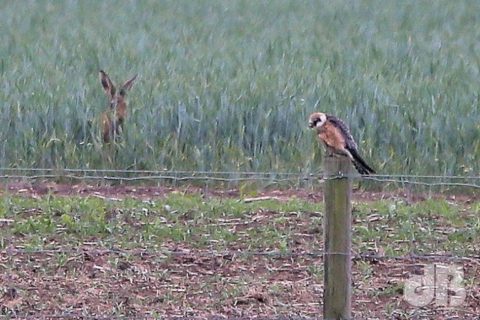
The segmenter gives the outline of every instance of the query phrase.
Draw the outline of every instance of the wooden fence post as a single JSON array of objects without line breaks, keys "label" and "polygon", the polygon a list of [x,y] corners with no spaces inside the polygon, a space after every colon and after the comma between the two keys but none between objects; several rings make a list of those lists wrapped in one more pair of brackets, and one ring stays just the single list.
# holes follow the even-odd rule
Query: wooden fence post
[{"label": "wooden fence post", "polygon": [[[324,169],[326,178],[324,192],[325,213],[324,226],[324,285],[323,308],[323,316],[324,320],[330,320],[351,319],[351,225],[352,223],[351,212],[352,167],[350,159],[346,157],[325,157],[324,162]],[[344,175],[347,177],[335,178]]]}]

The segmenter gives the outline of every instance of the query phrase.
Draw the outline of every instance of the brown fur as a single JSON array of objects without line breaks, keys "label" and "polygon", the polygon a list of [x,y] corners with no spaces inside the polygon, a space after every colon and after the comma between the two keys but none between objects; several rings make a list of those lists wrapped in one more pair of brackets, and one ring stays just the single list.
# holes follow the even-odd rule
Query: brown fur
[{"label": "brown fur", "polygon": [[123,125],[127,115],[127,111],[126,92],[132,87],[137,75],[128,80],[123,84],[118,92],[115,86],[106,73],[101,69],[99,73],[101,83],[106,95],[109,99],[109,109],[101,114],[102,135],[104,143],[107,143],[111,141],[113,137],[120,135],[123,129]]}]

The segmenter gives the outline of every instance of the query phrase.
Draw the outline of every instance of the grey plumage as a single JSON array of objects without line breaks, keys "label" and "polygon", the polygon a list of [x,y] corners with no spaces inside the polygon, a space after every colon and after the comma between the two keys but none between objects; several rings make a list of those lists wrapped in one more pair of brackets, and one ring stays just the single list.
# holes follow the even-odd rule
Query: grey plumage
[{"label": "grey plumage", "polygon": [[327,114],[327,120],[332,123],[341,130],[343,135],[345,138],[345,142],[346,146],[345,147],[350,153],[352,157],[352,161],[355,167],[360,174],[375,174],[375,170],[371,168],[359,154],[357,145],[353,138],[347,125],[340,119],[334,116]]}]

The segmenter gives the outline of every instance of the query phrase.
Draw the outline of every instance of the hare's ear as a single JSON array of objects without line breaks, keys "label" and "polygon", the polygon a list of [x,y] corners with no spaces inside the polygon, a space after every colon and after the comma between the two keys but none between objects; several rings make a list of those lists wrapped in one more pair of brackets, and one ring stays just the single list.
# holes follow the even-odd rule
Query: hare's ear
[{"label": "hare's ear", "polygon": [[99,73],[100,78],[102,86],[105,92],[109,97],[113,97],[114,96],[116,91],[115,87],[107,74],[102,70],[100,70]]},{"label": "hare's ear", "polygon": [[138,75],[135,75],[130,79],[125,82],[122,86],[121,89],[120,94],[123,95],[127,92],[126,91],[130,90],[133,85],[133,84],[136,79]]}]

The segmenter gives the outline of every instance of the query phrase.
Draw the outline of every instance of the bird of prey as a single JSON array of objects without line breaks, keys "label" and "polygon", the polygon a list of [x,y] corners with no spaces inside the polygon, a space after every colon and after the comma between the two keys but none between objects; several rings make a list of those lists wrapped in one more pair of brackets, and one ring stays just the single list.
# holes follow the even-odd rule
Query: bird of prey
[{"label": "bird of prey", "polygon": [[315,128],[319,139],[323,142],[329,155],[337,154],[346,156],[350,159],[357,170],[361,175],[375,174],[375,172],[361,157],[358,152],[357,145],[352,136],[346,124],[340,119],[331,115],[319,112],[315,112],[310,115],[309,120],[309,128]]}]

